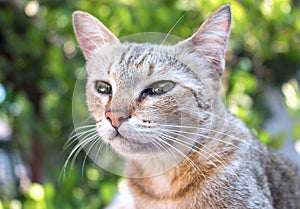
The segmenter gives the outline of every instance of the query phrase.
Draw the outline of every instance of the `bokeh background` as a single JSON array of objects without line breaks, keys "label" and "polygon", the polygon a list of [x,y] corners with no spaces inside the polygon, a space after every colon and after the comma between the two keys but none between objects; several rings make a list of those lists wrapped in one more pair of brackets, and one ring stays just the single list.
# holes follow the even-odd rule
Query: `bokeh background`
[{"label": "bokeh background", "polygon": [[[72,12],[76,10],[84,10],[98,17],[117,37],[144,32],[159,32],[168,33],[177,21],[182,18],[170,33],[186,39],[195,32],[203,20],[213,11],[223,4],[228,3],[232,4],[233,20],[232,31],[227,54],[227,68],[224,74],[224,99],[230,111],[239,116],[264,143],[281,151],[296,163],[300,164],[300,95],[299,91],[300,73],[300,4],[298,0],[245,0],[241,1],[167,0],[158,1],[108,0],[0,0],[0,118],[1,122],[0,135],[0,209],[32,209],[81,208],[91,209],[102,208],[112,199],[118,188],[123,186],[124,180],[97,167],[89,160],[84,160],[86,156],[83,151],[79,154],[72,168],[68,166],[65,177],[60,176],[65,162],[72,148],[62,149],[73,129],[72,114],[72,93],[77,76],[84,67],[84,59],[72,30],[71,21]],[[11,136],[8,129],[3,123],[9,124],[12,131]]]}]

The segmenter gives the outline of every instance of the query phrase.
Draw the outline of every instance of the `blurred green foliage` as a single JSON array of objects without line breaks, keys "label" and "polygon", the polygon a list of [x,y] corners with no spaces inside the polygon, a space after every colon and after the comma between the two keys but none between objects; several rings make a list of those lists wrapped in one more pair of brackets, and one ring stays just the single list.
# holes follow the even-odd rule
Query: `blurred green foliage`
[{"label": "blurred green foliage", "polygon": [[88,165],[81,176],[81,170],[74,166],[73,170],[68,172],[67,176],[57,183],[51,182],[47,179],[43,184],[37,183],[32,183],[30,187],[23,194],[18,197],[12,198],[0,198],[0,209],[21,209],[19,208],[28,209],[55,209],[59,208],[68,209],[80,208],[85,209],[99,209],[110,202],[117,191],[117,177],[105,174],[104,171],[98,169],[90,165]]},{"label": "blurred green foliage", "polygon": [[[117,189],[118,177],[93,167],[89,161],[81,173],[81,161],[67,172],[66,178],[59,182],[59,174],[70,150],[62,153],[63,145],[72,129],[72,94],[77,75],[84,66],[84,59],[73,34],[71,23],[71,16],[74,9],[87,11],[100,19],[117,37],[144,32],[161,32],[168,33],[177,20],[183,16],[172,32],[172,34],[185,38],[189,37],[209,14],[222,4],[231,3],[233,15],[232,35],[229,43],[227,67],[224,84],[227,105],[231,111],[241,117],[265,143],[270,144],[275,141],[260,127],[270,113],[264,103],[262,96],[262,91],[266,83],[282,88],[287,108],[292,115],[298,115],[300,107],[298,82],[293,78],[300,67],[300,7],[298,1],[286,0],[249,0],[239,1],[169,0],[157,1],[111,0],[58,0],[1,0],[0,5],[0,118],[13,126],[13,146],[22,151],[25,160],[31,165],[34,183],[29,189],[13,199],[4,199],[0,196],[0,208],[48,209],[57,208],[101,208],[111,200]],[[299,139],[299,124],[295,124],[294,139]],[[77,158],[84,159],[84,153]]]}]

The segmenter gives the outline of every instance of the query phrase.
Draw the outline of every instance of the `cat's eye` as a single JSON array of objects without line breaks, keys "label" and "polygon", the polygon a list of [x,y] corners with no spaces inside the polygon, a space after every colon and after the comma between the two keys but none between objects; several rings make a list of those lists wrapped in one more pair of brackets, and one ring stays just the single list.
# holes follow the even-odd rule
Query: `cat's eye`
[{"label": "cat's eye", "polygon": [[103,81],[96,81],[95,86],[95,90],[99,93],[103,94],[107,94],[111,95],[112,91],[110,84],[107,83]]},{"label": "cat's eye", "polygon": [[163,94],[171,90],[175,85],[175,83],[171,81],[158,81],[160,82],[156,82],[150,85],[147,89],[143,90],[140,96],[140,101],[149,95],[158,95]]}]

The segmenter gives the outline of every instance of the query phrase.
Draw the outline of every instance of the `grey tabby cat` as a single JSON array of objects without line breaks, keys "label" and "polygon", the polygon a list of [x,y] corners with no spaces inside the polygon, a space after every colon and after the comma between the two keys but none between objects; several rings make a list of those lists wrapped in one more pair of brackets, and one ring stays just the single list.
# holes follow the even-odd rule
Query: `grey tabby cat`
[{"label": "grey tabby cat", "polygon": [[[281,155],[263,145],[240,120],[231,114],[225,107],[219,94],[221,77],[225,63],[225,53],[231,25],[231,11],[229,5],[224,5],[212,14],[191,37],[171,46],[145,43],[121,43],[101,22],[87,13],[78,11],[73,14],[73,23],[76,35],[87,62],[86,68],[88,75],[86,91],[88,109],[95,120],[95,127],[102,141],[122,156],[128,159],[126,170],[131,200],[115,203],[113,208],[163,209],[237,208],[262,209],[262,208],[293,209],[300,209],[300,181],[299,172],[296,167]],[[178,159],[174,165],[172,159]]]}]

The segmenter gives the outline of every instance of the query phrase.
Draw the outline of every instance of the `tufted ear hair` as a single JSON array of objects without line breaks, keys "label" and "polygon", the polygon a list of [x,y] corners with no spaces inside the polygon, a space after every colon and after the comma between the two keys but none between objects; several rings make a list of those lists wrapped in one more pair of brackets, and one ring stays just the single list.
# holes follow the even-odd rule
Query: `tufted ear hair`
[{"label": "tufted ear hair", "polygon": [[188,45],[193,45],[200,54],[205,56],[209,61],[220,76],[223,72],[225,65],[225,56],[227,44],[228,39],[230,34],[231,20],[231,9],[230,5],[224,5],[217,10],[207,18],[197,31],[189,38],[184,41],[190,44]]},{"label": "tufted ear hair", "polygon": [[110,43],[115,42],[119,42],[118,38],[108,29],[97,19],[93,16],[85,12],[79,11],[75,11],[73,14],[73,26],[77,39],[82,50],[85,58],[86,60],[90,59],[93,54],[98,50],[104,46]]}]

